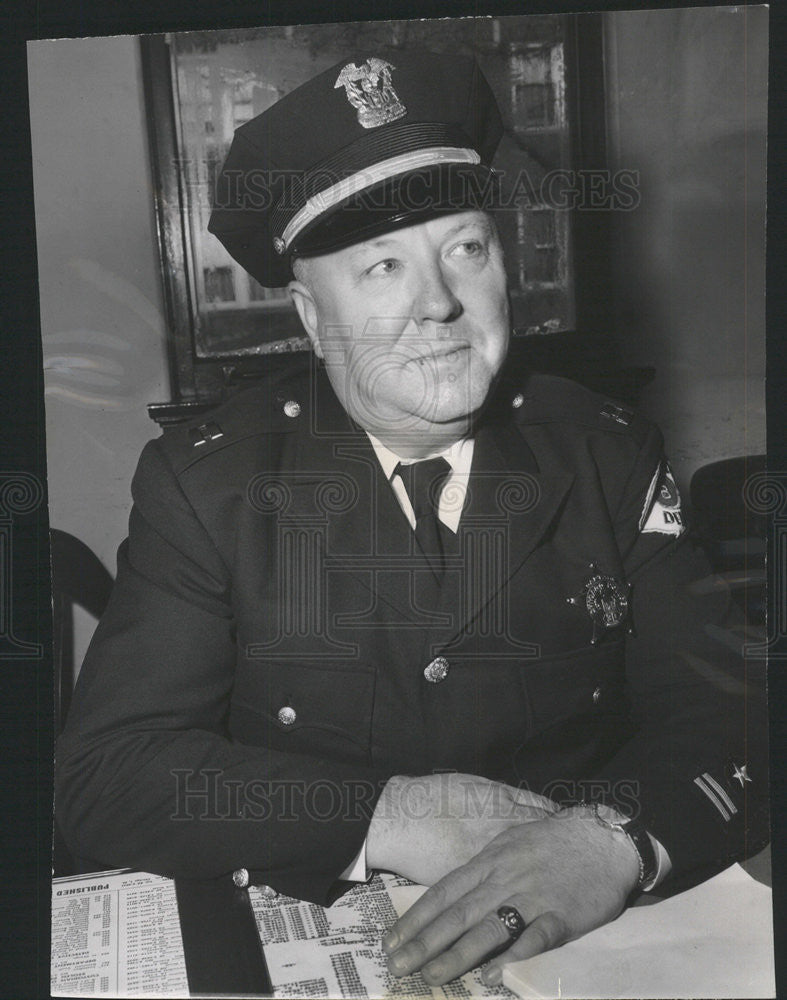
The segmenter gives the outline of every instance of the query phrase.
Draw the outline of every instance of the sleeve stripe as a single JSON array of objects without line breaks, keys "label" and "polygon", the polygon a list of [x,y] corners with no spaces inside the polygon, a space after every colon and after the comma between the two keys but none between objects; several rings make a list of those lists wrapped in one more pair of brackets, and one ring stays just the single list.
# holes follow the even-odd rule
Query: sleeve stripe
[{"label": "sleeve stripe", "polygon": [[716,796],[712,789],[703,782],[703,777],[701,776],[694,779],[694,782],[713,804],[721,814],[725,821],[729,821],[731,817],[730,814],[721,802]]},{"label": "sleeve stripe", "polygon": [[719,797],[733,816],[737,813],[737,808],[731,799],[720,785],[715,780],[711,775],[705,772],[702,776],[711,788],[715,790]]}]

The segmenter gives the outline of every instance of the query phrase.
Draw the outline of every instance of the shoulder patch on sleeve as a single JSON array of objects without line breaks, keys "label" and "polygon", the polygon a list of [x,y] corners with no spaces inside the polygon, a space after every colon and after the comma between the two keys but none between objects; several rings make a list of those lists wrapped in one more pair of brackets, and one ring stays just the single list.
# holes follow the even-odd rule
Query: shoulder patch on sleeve
[{"label": "shoulder patch on sleeve", "polygon": [[662,460],[656,468],[648,489],[639,523],[639,530],[643,533],[656,532],[680,537],[685,529],[681,507],[681,499],[675,479],[668,462]]}]

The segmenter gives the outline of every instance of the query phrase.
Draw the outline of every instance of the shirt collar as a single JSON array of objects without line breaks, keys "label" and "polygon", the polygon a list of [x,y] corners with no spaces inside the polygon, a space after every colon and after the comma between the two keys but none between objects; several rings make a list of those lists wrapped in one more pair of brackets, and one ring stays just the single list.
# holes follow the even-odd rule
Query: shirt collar
[{"label": "shirt collar", "polygon": [[386,446],[367,430],[367,435],[380,463],[384,473],[389,480],[393,477],[396,467],[400,461],[404,464],[410,464],[414,462],[442,456],[451,466],[454,473],[469,475],[472,462],[474,442],[472,438],[464,438],[456,442],[444,450],[432,453],[421,459],[403,459]]}]

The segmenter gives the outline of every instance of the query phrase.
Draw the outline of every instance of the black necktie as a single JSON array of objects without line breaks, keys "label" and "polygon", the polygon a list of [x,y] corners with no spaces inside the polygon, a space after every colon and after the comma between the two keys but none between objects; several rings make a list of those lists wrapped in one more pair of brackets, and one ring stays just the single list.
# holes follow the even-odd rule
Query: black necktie
[{"label": "black necktie", "polygon": [[414,512],[416,521],[415,532],[416,539],[437,578],[441,581],[445,568],[445,560],[438,516],[439,501],[442,488],[451,471],[451,467],[444,457],[439,457],[409,464],[399,463],[393,473],[401,476]]}]

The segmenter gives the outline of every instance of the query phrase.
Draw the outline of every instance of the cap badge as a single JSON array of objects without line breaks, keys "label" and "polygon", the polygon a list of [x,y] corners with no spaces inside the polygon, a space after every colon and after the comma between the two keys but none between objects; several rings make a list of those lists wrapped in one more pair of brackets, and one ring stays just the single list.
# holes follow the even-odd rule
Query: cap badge
[{"label": "cap badge", "polygon": [[597,573],[594,563],[590,564],[591,575],[578,596],[566,598],[568,603],[574,605],[584,604],[593,624],[591,644],[595,645],[606,631],[617,627],[626,622],[629,616],[629,595],[630,585],[622,582],[609,575]]},{"label": "cap badge", "polygon": [[376,57],[371,57],[359,67],[353,62],[343,68],[333,88],[344,86],[347,98],[351,105],[357,109],[357,115],[360,125],[365,128],[375,128],[394,121],[402,117],[407,113],[391,83],[391,70],[395,68],[391,63]]}]

